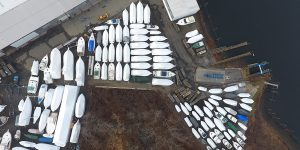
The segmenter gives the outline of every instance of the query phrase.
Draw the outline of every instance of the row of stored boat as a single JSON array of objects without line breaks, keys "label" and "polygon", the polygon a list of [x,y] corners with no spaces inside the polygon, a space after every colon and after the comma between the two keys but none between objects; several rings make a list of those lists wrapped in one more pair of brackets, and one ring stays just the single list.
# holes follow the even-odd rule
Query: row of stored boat
[{"label": "row of stored boat", "polygon": [[[246,138],[245,133],[248,128],[247,126],[249,114],[252,110],[251,104],[255,103],[251,95],[245,91],[244,83],[235,85],[229,86],[223,89],[221,88],[215,88],[209,89],[200,85],[198,88],[199,91],[209,94],[209,97],[205,100],[194,105],[191,105],[187,102],[176,103],[175,108],[177,112],[183,112],[185,116],[184,120],[191,129],[194,136],[198,139],[203,139],[205,144],[207,144],[207,148],[208,150],[217,148],[230,149],[234,148],[238,150],[242,150],[245,145]],[[228,97],[232,97],[232,99],[228,99]]]},{"label": "row of stored boat", "polygon": [[[81,126],[79,119],[83,117],[85,110],[85,104],[86,102],[84,94],[79,94],[80,87],[78,86],[67,85],[63,86],[61,85],[57,85],[56,88],[48,88],[48,84],[42,84],[39,89],[37,101],[37,106],[33,106],[34,104],[28,96],[25,100],[21,99],[18,105],[18,110],[21,112],[17,118],[16,123],[17,126],[23,126],[27,127],[32,125],[38,127],[35,129],[27,129],[28,133],[22,134],[35,141],[37,140],[42,143],[36,143],[29,141],[20,141],[19,144],[24,147],[16,147],[12,149],[18,150],[28,148],[34,148],[43,150],[48,149],[60,149],[60,147],[65,147],[67,142],[76,143],[78,142]],[[73,117],[74,115],[77,119],[76,123],[73,126],[71,132],[69,128],[73,121]],[[32,124],[30,123],[32,117]],[[55,145],[50,144],[54,143]]]},{"label": "row of stored boat", "polygon": [[[175,75],[175,74],[169,70],[175,67],[171,62],[174,59],[170,56],[172,52],[169,48],[169,43],[165,42],[168,39],[164,36],[162,36],[157,25],[150,25],[151,16],[151,12],[148,4],[144,7],[142,3],[138,1],[138,5],[132,2],[129,9],[129,13],[126,8],[122,13],[123,27],[121,21],[116,18],[106,22],[107,25],[102,25],[94,27],[93,30],[98,32],[96,38],[92,32],[87,43],[88,43],[88,50],[92,56],[89,56],[88,71],[88,75],[93,75],[94,79],[125,81],[129,81],[131,77],[135,78],[142,77],[150,78],[155,77],[151,80],[153,85],[161,85],[168,86],[174,83],[169,79]],[[77,43],[77,52],[79,56],[84,56],[85,42],[81,36]],[[96,48],[96,43],[98,44]]]}]

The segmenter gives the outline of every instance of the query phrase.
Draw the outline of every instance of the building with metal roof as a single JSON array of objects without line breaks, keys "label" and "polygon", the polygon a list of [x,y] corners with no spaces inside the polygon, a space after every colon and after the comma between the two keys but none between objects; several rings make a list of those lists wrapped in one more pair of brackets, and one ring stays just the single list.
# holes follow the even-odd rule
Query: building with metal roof
[{"label": "building with metal roof", "polygon": [[178,20],[178,19],[192,15],[196,13],[200,10],[200,8],[196,0],[163,0],[163,2],[168,14],[171,21]]}]

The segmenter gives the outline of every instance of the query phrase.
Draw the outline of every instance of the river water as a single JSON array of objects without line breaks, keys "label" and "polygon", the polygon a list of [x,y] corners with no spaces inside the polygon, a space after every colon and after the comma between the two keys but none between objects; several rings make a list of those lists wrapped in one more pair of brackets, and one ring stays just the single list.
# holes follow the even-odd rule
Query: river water
[{"label": "river water", "polygon": [[250,42],[256,57],[252,61],[260,62],[265,60],[271,63],[271,65],[273,80],[280,82],[279,93],[275,102],[272,103],[273,112],[279,115],[283,122],[287,124],[289,129],[293,130],[296,136],[300,137],[300,83],[300,46],[300,1],[292,0],[287,1],[273,0],[252,0],[248,1],[244,0],[210,0],[203,10],[207,10],[213,23],[217,27],[215,31],[218,36],[220,45],[225,45],[236,44],[240,42],[246,41]]}]

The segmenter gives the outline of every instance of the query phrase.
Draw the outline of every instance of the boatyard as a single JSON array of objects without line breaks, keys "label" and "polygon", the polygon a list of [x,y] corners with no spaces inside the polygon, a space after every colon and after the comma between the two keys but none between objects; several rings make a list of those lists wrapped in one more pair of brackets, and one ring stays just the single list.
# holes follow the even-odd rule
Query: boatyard
[{"label": "boatyard", "polygon": [[[293,149],[297,146],[287,138],[268,123],[262,113],[264,82],[270,80],[270,70],[263,67],[266,63],[260,63],[241,66],[244,57],[253,57],[252,53],[248,52],[232,56],[223,53],[242,48],[247,49],[248,42],[230,46],[222,46],[216,45],[212,37],[204,15],[196,1],[191,2],[192,9],[186,14],[181,14],[184,10],[178,11],[176,5],[168,0],[134,1],[122,1],[112,0],[101,1],[80,14],[72,17],[51,29],[41,37],[16,50],[10,47],[5,49],[6,55],[4,59],[7,64],[12,64],[8,68],[15,67],[13,73],[1,78],[0,102],[1,106],[1,133],[3,137],[0,145],[7,149],[23,150],[32,148],[39,149],[178,149],[280,149]],[[255,73],[251,70],[260,70]]]}]

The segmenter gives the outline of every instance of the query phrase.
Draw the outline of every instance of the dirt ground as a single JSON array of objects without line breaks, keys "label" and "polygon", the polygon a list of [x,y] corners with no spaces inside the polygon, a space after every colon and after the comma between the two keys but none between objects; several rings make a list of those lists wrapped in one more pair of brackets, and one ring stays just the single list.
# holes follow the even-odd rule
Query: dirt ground
[{"label": "dirt ground", "polygon": [[114,89],[91,88],[87,90],[87,111],[82,121],[82,127],[80,141],[80,147],[84,150],[94,150],[103,149],[107,150],[138,149],[187,149],[203,149],[201,142],[195,138],[193,136],[190,130],[184,122],[182,118],[175,110],[174,106],[170,100],[159,92],[153,91],[118,90]]}]

